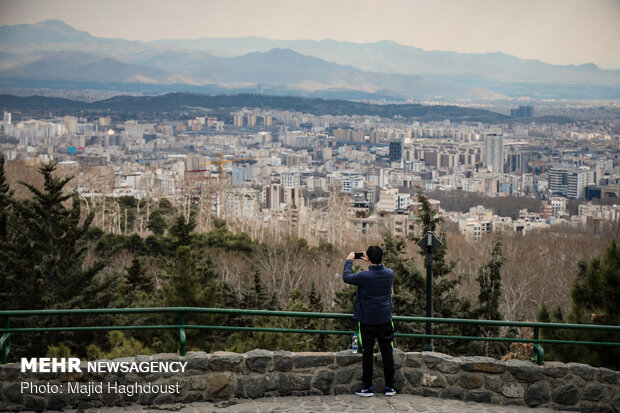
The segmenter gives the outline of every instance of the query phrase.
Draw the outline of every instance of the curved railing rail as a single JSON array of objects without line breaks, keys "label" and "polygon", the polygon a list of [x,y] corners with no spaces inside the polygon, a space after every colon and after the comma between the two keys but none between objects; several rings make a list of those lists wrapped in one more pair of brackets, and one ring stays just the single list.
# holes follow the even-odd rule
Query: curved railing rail
[{"label": "curved railing rail", "polygon": [[[147,308],[68,309],[46,310],[10,310],[0,311],[0,318],[4,319],[3,326],[0,330],[0,356],[2,364],[6,363],[10,350],[10,339],[12,334],[40,332],[133,330],[146,330],[179,329],[179,354],[186,355],[186,329],[197,329],[290,333],[351,335],[354,331],[332,330],[272,328],[266,327],[249,327],[222,325],[195,325],[186,323],[186,314],[250,315],[257,316],[322,318],[335,319],[352,319],[352,314],[342,313],[326,313],[214,308],[179,307],[155,307]],[[539,339],[540,329],[563,329],[609,331],[620,332],[620,326],[606,325],[551,323],[522,321],[463,319],[402,316],[393,316],[394,321],[403,322],[445,324],[464,324],[484,326],[523,327],[533,329],[533,338],[484,337],[478,336],[460,336],[428,334],[395,333],[395,337],[413,338],[505,342],[534,343],[534,360],[539,364],[543,363],[544,353],[541,344],[562,344],[596,346],[620,346],[620,342],[607,342]],[[178,324],[150,325],[79,326],[45,327],[10,327],[10,319],[41,316],[121,314],[147,314],[149,313],[173,313],[177,315]]]}]

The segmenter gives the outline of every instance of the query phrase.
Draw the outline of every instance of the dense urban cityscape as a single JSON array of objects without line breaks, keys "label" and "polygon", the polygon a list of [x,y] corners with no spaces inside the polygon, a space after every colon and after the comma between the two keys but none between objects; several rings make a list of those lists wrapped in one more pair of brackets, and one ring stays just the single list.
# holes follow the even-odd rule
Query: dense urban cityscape
[{"label": "dense urban cityscape", "polygon": [[[617,222],[619,213],[615,200],[620,196],[618,153],[618,120],[558,122],[536,122],[534,106],[512,108],[510,121],[499,125],[479,122],[421,121],[373,116],[316,115],[291,111],[244,108],[214,115],[208,109],[191,118],[187,113],[177,119],[117,120],[109,116],[79,114],[35,119],[4,112],[2,124],[3,139],[0,147],[8,161],[29,159],[54,160],[77,176],[77,189],[87,204],[97,205],[102,198],[128,196],[141,200],[166,198],[179,205],[195,205],[207,220],[209,216],[224,218],[258,238],[265,232],[298,236],[317,244],[321,238],[342,246],[342,233],[378,235],[387,227],[395,236],[408,236],[414,232],[414,217],[420,206],[416,196],[417,192],[460,191],[494,197],[527,197],[540,200],[539,209],[521,209],[516,216],[499,216],[491,209],[478,206],[466,211],[446,211],[436,199],[431,204],[448,221],[456,223],[461,234],[476,239],[490,232],[514,231],[520,233],[561,224],[585,226],[598,222]],[[104,205],[95,222],[116,233],[145,232],[147,222],[135,222],[132,229]],[[567,202],[578,201],[577,210],[570,214]]]}]

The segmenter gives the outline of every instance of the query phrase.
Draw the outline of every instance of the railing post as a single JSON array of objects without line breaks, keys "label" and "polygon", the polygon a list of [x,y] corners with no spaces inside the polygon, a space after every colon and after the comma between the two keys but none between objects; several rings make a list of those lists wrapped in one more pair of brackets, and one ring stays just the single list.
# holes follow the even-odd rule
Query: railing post
[{"label": "railing post", "polygon": [[[538,365],[543,365],[544,351],[541,345],[537,342],[533,343],[534,360]],[[539,327],[535,325],[533,332],[534,336],[534,340],[538,340],[539,338]]]},{"label": "railing post", "polygon": [[[6,364],[8,355],[10,351],[10,333],[8,332],[3,334],[0,338],[1,343],[0,348],[0,364]],[[8,316],[4,318],[3,327],[7,329],[10,328],[10,322]]]},{"label": "railing post", "polygon": [[[181,356],[185,356],[186,352],[186,335],[184,327],[180,327],[179,330],[179,353]],[[178,323],[181,326],[185,325],[185,313],[183,312],[179,312],[179,316]]]}]

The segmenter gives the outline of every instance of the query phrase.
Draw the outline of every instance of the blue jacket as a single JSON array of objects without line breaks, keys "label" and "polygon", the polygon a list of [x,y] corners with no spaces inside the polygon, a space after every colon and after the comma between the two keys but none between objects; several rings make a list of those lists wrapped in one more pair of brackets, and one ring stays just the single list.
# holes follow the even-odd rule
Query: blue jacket
[{"label": "blue jacket", "polygon": [[394,271],[381,265],[369,265],[369,270],[360,272],[353,274],[351,270],[353,264],[353,260],[347,260],[344,267],[343,276],[343,281],[349,284],[358,286],[353,316],[354,320],[359,321],[365,324],[376,325],[388,323],[392,317],[392,301],[391,297],[394,278]]}]

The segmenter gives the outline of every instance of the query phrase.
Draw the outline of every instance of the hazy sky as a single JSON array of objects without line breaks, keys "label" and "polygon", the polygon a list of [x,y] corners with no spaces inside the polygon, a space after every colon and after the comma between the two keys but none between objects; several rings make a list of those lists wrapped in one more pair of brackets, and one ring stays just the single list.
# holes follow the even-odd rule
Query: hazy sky
[{"label": "hazy sky", "polygon": [[330,39],[360,42],[391,40],[429,50],[446,50],[471,53],[502,52],[525,58],[538,59],[553,64],[579,64],[592,62],[606,69],[620,69],[620,0],[0,0],[0,25],[38,22],[47,19],[58,19],[98,37],[121,38],[132,40],[180,39],[185,38],[259,36],[277,39]]}]

